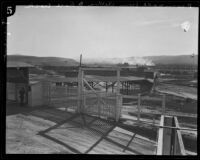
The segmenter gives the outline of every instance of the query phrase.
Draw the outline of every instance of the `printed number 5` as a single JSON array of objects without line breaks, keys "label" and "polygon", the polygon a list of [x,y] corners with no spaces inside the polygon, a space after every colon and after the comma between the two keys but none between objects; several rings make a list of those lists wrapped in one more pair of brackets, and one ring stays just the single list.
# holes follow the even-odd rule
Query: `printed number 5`
[{"label": "printed number 5", "polygon": [[7,8],[7,14],[10,15],[11,15],[13,11],[12,12],[12,8],[13,7],[9,6]]}]

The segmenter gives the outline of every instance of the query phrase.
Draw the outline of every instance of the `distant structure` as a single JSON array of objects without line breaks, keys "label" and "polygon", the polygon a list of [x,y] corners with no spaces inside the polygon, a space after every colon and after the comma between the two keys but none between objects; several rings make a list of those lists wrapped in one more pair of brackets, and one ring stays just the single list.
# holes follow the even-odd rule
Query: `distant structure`
[{"label": "distant structure", "polygon": [[18,62],[8,61],[7,64],[7,92],[6,97],[7,95],[7,100],[16,101],[16,102],[20,102],[19,99],[19,90],[23,87],[25,90],[25,99],[24,97],[25,104],[28,104],[28,95],[29,77],[29,68],[33,67],[32,65],[22,62]]}]

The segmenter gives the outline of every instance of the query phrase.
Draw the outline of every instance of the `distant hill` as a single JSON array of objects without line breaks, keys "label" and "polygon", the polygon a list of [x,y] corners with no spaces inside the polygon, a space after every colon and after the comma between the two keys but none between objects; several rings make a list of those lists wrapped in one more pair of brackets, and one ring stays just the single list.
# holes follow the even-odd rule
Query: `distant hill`
[{"label": "distant hill", "polygon": [[[173,64],[182,65],[180,64],[192,65],[195,59],[195,64],[197,64],[198,60],[198,55],[195,55],[193,59],[190,55],[179,55],[177,56],[154,56],[136,57],[132,57],[118,58],[112,57],[114,58],[84,58],[83,60],[83,64],[92,65],[97,65],[95,66],[102,65],[100,66],[114,65],[119,63],[124,64],[122,63],[127,63],[132,65],[136,65],[136,64],[140,65],[144,65],[144,64],[148,65],[159,64]],[[33,65],[44,66],[77,66],[80,64],[76,60],[68,58],[52,57],[39,57],[33,56],[15,55],[8,55],[7,58],[8,61],[16,61],[25,62]]]},{"label": "distant hill", "polygon": [[175,56],[149,56],[143,57],[150,60],[155,64],[186,64],[191,65],[195,63],[196,65],[198,62],[198,55],[195,55],[193,59],[191,56],[192,55],[179,55]]},{"label": "distant hill", "polygon": [[132,56],[134,57],[115,58],[100,58],[96,59],[92,58],[84,59],[84,62],[90,64],[115,64],[122,63],[120,64],[127,63],[131,65],[137,65],[135,64],[141,65],[145,65],[150,66],[156,64],[171,64],[184,65],[182,64],[190,65],[194,64],[194,60],[196,65],[197,63],[198,57],[196,54],[193,59],[191,56],[192,55],[179,55],[175,56],[152,56],[136,57]]},{"label": "distant hill", "polygon": [[8,55],[7,58],[8,61],[14,61],[25,62],[33,65],[44,66],[75,66],[79,65],[79,63],[73,59],[68,58],[52,57],[39,57],[33,56],[17,55]]}]

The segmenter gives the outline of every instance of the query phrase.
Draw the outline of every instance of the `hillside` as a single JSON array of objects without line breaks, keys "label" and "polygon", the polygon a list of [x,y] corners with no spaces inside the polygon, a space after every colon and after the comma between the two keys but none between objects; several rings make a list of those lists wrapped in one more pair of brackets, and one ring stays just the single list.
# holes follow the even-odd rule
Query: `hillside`
[{"label": "hillside", "polygon": [[191,56],[192,55],[178,55],[174,56],[149,56],[139,57],[135,56],[131,57],[117,58],[100,58],[96,59],[92,58],[85,58],[84,61],[85,63],[92,64],[110,64],[127,63],[131,65],[137,65],[135,64],[142,65],[146,65],[150,66],[156,64],[171,65],[169,64],[186,65],[193,65],[195,59],[195,64],[197,64],[197,61],[198,57],[196,54],[193,59]]},{"label": "hillside", "polygon": [[[148,65],[159,64],[171,64],[184,65],[182,64],[190,65],[194,64],[194,58],[197,65],[198,55],[195,55],[193,59],[190,55],[179,55],[177,56],[155,56],[135,57],[115,58],[89,58],[84,58],[83,60],[83,64],[92,65],[103,65],[107,66],[108,65],[112,65],[120,63],[128,63],[132,65],[136,65],[136,64],[140,65],[144,65],[144,64]],[[15,55],[8,55],[7,58],[8,61],[16,61],[25,62],[33,65],[44,66],[77,66],[80,64],[76,60],[68,58],[52,57],[39,57],[33,56]]]},{"label": "hillside", "polygon": [[32,56],[16,55],[8,55],[7,58],[8,61],[16,61],[25,62],[33,65],[44,66],[77,66],[79,63],[73,59],[68,58],[52,57],[40,57]]},{"label": "hillside", "polygon": [[186,64],[191,65],[195,63],[196,65],[198,62],[198,55],[195,55],[193,59],[191,56],[192,55],[180,55],[176,56],[149,56],[143,57],[150,60],[155,64]]}]

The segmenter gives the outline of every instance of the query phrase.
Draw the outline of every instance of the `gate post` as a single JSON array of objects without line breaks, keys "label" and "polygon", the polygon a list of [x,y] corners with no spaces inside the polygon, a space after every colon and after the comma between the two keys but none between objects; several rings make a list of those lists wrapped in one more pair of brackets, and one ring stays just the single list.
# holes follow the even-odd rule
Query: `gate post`
[{"label": "gate post", "polygon": [[117,68],[117,92],[116,97],[117,99],[116,100],[117,104],[116,102],[115,113],[115,117],[116,123],[119,119],[119,113],[121,105],[120,104],[120,70],[121,69]]},{"label": "gate post", "polygon": [[84,76],[84,72],[82,69],[81,74],[81,89],[82,101],[81,108],[81,112],[84,113],[85,105],[85,98],[84,85],[84,80],[83,82]]},{"label": "gate post", "polygon": [[137,118],[139,124],[140,121],[140,114],[141,100],[141,94],[138,94],[138,117]]},{"label": "gate post", "polygon": [[77,112],[80,113],[81,111],[82,95],[81,96],[82,91],[81,93],[82,90],[82,86],[81,84],[82,80],[81,82],[82,72],[81,74],[82,70],[81,72],[81,67],[79,67],[78,78],[78,103]]},{"label": "gate post", "polygon": [[165,114],[165,110],[166,100],[166,96],[167,95],[163,94],[162,107],[162,114],[164,115]]}]

